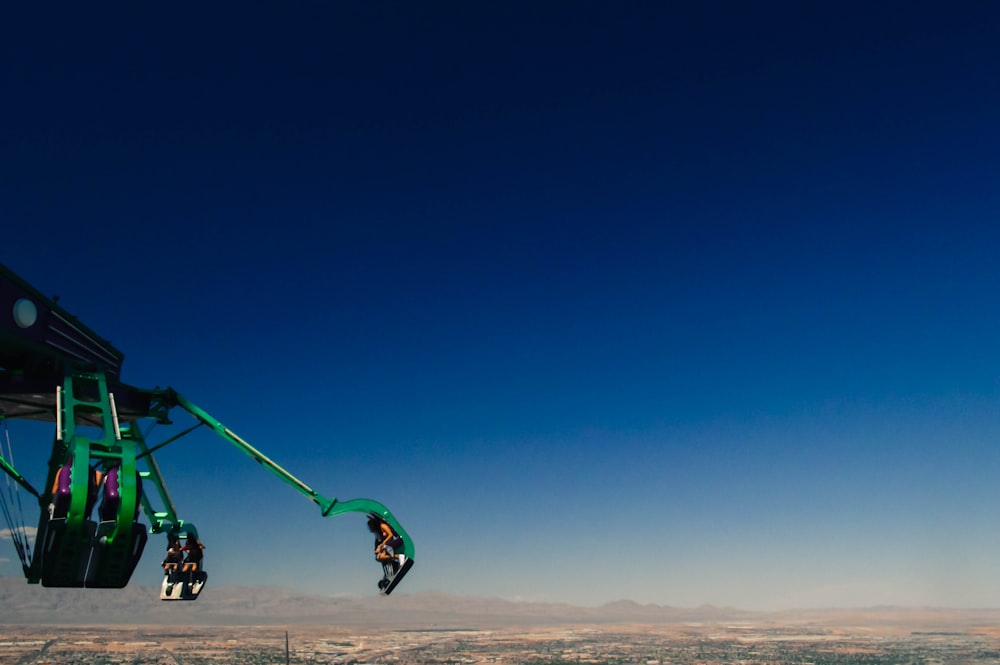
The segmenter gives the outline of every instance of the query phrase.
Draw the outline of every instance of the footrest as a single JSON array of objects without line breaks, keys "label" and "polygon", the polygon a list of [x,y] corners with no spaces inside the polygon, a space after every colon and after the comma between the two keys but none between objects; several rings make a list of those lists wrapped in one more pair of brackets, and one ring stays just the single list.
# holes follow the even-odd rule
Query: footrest
[{"label": "footrest", "polygon": [[[388,596],[402,580],[403,578],[412,567],[415,561],[411,558],[407,558],[403,565],[394,575],[383,578],[379,585],[381,595]],[[387,581],[387,585],[382,583]]]},{"label": "footrest", "polygon": [[39,548],[35,555],[41,557],[41,584],[46,587],[84,587],[86,580],[94,533],[97,525],[91,521],[83,522],[83,533],[72,533],[67,530],[67,522],[65,518],[54,518],[45,523],[40,531]]},{"label": "footrest", "polygon": [[117,525],[115,521],[106,521],[99,524],[95,535],[90,564],[88,566],[86,586],[90,588],[122,588],[126,586],[142,554],[147,538],[145,526],[139,523],[133,523],[131,533],[115,535],[112,543],[108,543],[108,537],[115,533]]},{"label": "footrest", "polygon": [[188,600],[196,600],[207,580],[207,573],[200,570],[193,573],[193,581],[188,581],[189,573],[177,572],[165,574],[161,587],[160,599],[165,601]]}]

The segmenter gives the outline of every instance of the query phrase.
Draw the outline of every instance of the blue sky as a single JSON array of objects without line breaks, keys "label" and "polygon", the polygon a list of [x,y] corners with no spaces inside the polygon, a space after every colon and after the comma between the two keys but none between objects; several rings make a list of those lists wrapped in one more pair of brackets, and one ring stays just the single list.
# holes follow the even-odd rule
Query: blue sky
[{"label": "blue sky", "polygon": [[[987,3],[860,3],[802,7],[800,3],[603,4],[587,3],[351,3],[165,15],[131,7],[112,17],[14,15],[2,22],[4,104],[0,108],[2,261],[127,353],[122,378],[141,387],[171,385],[325,495],[383,500],[415,537],[418,565],[399,592],[425,591],[595,604],[621,598],[685,607],[705,603],[753,608],[880,604],[998,606],[1000,396],[997,327],[1000,153],[997,9]],[[204,431],[170,446],[158,456],[179,509],[202,532],[212,584],[276,584],[325,593],[374,593],[378,574],[362,518],[322,519],[313,505]],[[16,457],[29,477],[43,477],[50,432],[12,422]],[[154,540],[133,580],[157,584],[160,542]],[[0,544],[0,574],[18,574],[12,547]]]}]

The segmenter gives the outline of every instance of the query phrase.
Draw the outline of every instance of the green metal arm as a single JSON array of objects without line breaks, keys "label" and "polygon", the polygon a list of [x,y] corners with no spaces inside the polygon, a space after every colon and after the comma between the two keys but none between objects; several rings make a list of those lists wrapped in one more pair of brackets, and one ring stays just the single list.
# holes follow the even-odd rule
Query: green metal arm
[{"label": "green metal arm", "polygon": [[[145,482],[143,491],[140,498],[141,504],[145,513],[151,522],[150,533],[161,533],[166,532],[173,537],[180,533],[199,538],[197,529],[192,523],[181,520],[177,517],[177,510],[167,489],[158,464],[152,453],[154,449],[149,448],[137,427],[129,427],[129,435],[135,442],[141,452],[136,458],[145,458],[148,470],[140,473]],[[164,508],[161,512],[155,510],[149,498],[149,484],[153,485],[158,494]],[[173,436],[168,442],[177,439]]]},{"label": "green metal arm", "polygon": [[308,498],[319,506],[324,517],[337,515],[349,512],[374,513],[383,518],[403,540],[403,547],[398,549],[399,553],[405,554],[411,560],[414,556],[414,547],[412,541],[398,521],[384,505],[371,499],[357,499],[342,501],[325,497],[304,483],[237,435],[212,416],[170,387],[165,390],[151,391],[155,399],[161,401],[166,407],[179,406],[209,427],[218,435],[231,443],[294,489]]},{"label": "green metal arm", "polygon": [[20,473],[3,458],[0,456],[0,468],[5,472],[15,481],[37,498],[41,499],[41,496]]}]

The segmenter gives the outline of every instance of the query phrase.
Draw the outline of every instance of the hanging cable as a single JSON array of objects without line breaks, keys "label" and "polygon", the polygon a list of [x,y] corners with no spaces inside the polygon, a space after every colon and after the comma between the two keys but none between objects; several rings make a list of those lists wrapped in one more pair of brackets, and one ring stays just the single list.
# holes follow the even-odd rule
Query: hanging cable
[{"label": "hanging cable", "polygon": [[[27,553],[23,519],[18,511],[18,497],[16,484],[7,475],[6,480],[6,492],[0,496],[0,505],[12,541],[22,563],[26,563]],[[4,453],[2,441],[0,443],[0,455],[13,467],[12,450],[6,418],[3,422],[7,450]]]},{"label": "hanging cable", "polygon": [[[25,568],[29,565],[31,557],[31,547],[24,518],[24,513],[18,484],[5,474],[6,482],[6,493],[0,493],[0,509],[7,524],[10,536],[21,563]],[[7,451],[5,455],[1,441],[0,443],[0,455],[13,468],[13,458],[11,442],[7,420],[2,419]]]}]

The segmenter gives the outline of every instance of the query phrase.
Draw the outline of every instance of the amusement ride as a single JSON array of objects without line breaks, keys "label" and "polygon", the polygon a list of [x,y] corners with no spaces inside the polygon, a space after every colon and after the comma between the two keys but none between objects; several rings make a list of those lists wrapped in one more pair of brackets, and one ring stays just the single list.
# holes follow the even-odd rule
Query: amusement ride
[{"label": "amusement ride", "polygon": [[[153,454],[204,425],[317,505],[324,518],[355,511],[366,515],[372,532],[387,535],[376,555],[384,573],[378,584],[380,594],[389,595],[413,566],[414,544],[393,514],[381,503],[368,499],[339,500],[321,495],[172,388],[141,389],[122,382],[120,375],[124,354],[9,269],[0,264],[0,421],[26,419],[53,423],[55,428],[45,484],[36,489],[14,466],[9,436],[0,449],[0,467],[10,479],[0,493],[0,505],[28,583],[52,587],[125,588],[151,535],[165,534],[168,548],[182,541],[187,550],[200,547],[196,525],[180,518]],[[202,565],[192,570],[165,570],[160,596],[164,600],[195,600],[208,580]],[[196,424],[158,443],[146,442],[141,423],[173,424],[169,415],[176,408],[193,415]],[[27,526],[20,490],[27,491],[40,510],[35,533]],[[143,513],[150,525],[141,522]]]}]

